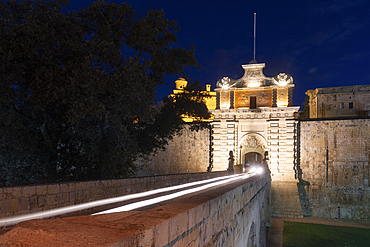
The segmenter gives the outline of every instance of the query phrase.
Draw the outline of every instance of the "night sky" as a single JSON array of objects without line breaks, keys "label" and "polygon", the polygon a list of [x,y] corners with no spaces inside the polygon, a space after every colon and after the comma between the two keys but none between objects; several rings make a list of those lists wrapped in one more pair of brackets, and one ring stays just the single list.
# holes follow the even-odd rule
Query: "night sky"
[{"label": "night sky", "polygon": [[[211,84],[213,90],[217,80],[225,76],[235,79],[242,77],[244,71],[240,66],[250,62],[253,58],[253,13],[257,13],[256,59],[258,63],[265,63],[264,75],[271,77],[283,72],[293,76],[295,86],[294,95],[294,106],[302,105],[307,90],[322,87],[357,85],[370,84],[370,0],[312,0],[308,1],[260,0],[221,0],[187,0],[183,1],[165,0],[126,0],[132,7],[144,14],[150,9],[164,9],[166,19],[177,21],[182,32],[177,33],[178,43],[174,46],[182,46],[188,49],[190,45],[196,45],[196,57],[202,66],[200,71],[190,68],[186,69],[187,74],[194,80],[200,81],[202,85]],[[164,86],[159,89],[156,97],[161,99],[173,91],[175,77],[166,77],[167,82],[172,86]],[[72,0],[69,8],[77,10],[88,6],[93,0]],[[106,2],[114,2],[118,4],[125,2],[120,0],[112,0]]]}]

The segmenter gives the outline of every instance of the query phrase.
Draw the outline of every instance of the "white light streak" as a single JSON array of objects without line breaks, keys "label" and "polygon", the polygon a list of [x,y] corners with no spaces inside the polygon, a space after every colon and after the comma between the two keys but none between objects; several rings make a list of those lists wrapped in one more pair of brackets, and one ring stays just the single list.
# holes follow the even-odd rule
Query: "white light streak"
[{"label": "white light streak", "polygon": [[240,175],[231,175],[229,176],[225,176],[194,182],[184,184],[175,186],[167,187],[139,193],[101,200],[70,206],[34,213],[5,218],[0,220],[0,228],[15,225],[20,222],[35,219],[42,219],[54,217],[65,214],[67,214],[84,210],[91,208],[110,204],[139,198],[160,193],[185,188],[190,186],[199,185],[220,180],[229,179]]},{"label": "white light streak", "polygon": [[256,174],[260,174],[263,173],[264,169],[261,167],[259,167],[258,169],[257,167]]},{"label": "white light streak", "polygon": [[258,166],[254,166],[250,168],[248,172],[248,174],[252,174],[254,175],[263,173],[264,171],[263,167]]},{"label": "white light streak", "polygon": [[134,203],[119,207],[104,211],[94,214],[93,215],[103,214],[114,213],[133,210],[139,208],[155,204],[161,202],[169,200],[188,194],[196,192],[212,187],[220,185],[226,183],[231,182],[235,180],[247,178],[251,176],[251,175],[246,174],[244,175],[235,175],[238,177],[234,177],[224,180],[201,186],[199,187],[186,190],[163,196]]},{"label": "white light streak", "polygon": [[256,167],[252,167],[249,171],[249,173],[254,173],[258,170],[257,169]]}]

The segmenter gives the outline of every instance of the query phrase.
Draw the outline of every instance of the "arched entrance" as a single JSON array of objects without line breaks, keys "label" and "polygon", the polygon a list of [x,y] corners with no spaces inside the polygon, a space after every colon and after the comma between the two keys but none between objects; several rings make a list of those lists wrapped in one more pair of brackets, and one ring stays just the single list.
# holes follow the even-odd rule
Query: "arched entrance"
[{"label": "arched entrance", "polygon": [[240,139],[239,158],[238,163],[242,165],[243,165],[249,162],[251,164],[263,164],[263,160],[268,157],[265,157],[267,145],[265,138],[261,135],[257,133],[249,133],[245,135]]},{"label": "arched entrance", "polygon": [[254,164],[262,164],[263,160],[264,157],[259,153],[255,152],[251,152],[244,154],[244,161],[245,163]]}]

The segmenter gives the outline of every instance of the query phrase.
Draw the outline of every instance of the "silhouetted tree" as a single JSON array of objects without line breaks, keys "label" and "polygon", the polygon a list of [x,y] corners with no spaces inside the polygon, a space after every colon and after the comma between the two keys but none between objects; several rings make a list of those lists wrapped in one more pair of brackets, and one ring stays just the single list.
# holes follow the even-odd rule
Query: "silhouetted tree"
[{"label": "silhouetted tree", "polygon": [[[163,146],[171,135],[180,129],[182,122],[179,116],[186,111],[202,115],[207,118],[209,114],[204,108],[201,94],[197,94],[193,89],[185,93],[175,101],[167,98],[160,107],[156,107],[157,100],[155,94],[158,86],[164,84],[164,75],[184,75],[184,66],[200,67],[194,55],[195,48],[186,49],[171,46],[177,41],[175,32],[179,31],[176,22],[165,20],[163,11],[151,10],[144,16],[140,16],[127,4],[110,4],[103,1],[96,1],[86,9],[66,13],[63,9],[70,2],[66,0],[12,0],[0,2],[0,148],[1,176],[0,185],[21,184],[75,180],[118,178],[128,176],[135,171],[134,161],[138,155],[147,154]],[[186,98],[189,105],[199,108],[184,108]],[[189,100],[188,93],[196,97]]]}]

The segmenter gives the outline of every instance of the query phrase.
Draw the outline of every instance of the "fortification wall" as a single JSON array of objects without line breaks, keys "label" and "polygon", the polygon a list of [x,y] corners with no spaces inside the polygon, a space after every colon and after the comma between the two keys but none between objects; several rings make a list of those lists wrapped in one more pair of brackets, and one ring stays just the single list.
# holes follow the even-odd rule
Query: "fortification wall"
[{"label": "fortification wall", "polygon": [[164,151],[159,151],[151,156],[150,156],[148,160],[140,159],[136,163],[140,168],[136,176],[148,176],[168,174],[191,173],[206,172],[209,165],[210,153],[210,129],[206,129],[198,131],[191,131],[188,126],[182,130],[180,134],[175,136],[169,142]]},{"label": "fortification wall", "polygon": [[[300,161],[299,165],[302,172],[299,177],[302,185],[304,185],[307,198],[301,199],[302,207],[310,210],[306,211],[313,216],[335,218],[362,219],[370,219],[369,159],[370,137],[370,119],[366,118],[350,119],[300,121]],[[308,181],[309,185],[305,185]]]},{"label": "fortification wall", "polygon": [[167,175],[152,177],[143,177],[114,180],[107,180],[80,182],[73,182],[49,184],[9,187],[4,187],[0,188],[0,218],[30,213],[43,211],[60,207],[74,205],[87,202],[130,194],[171,186],[221,176],[228,175],[227,171],[223,172],[216,172],[185,174]]},{"label": "fortification wall", "polygon": [[285,217],[295,217],[300,218],[313,216],[317,217],[359,219],[370,220],[369,158],[370,140],[370,118],[358,118],[356,119],[321,119],[303,120],[298,123],[298,139],[297,154],[298,158],[296,178],[296,182],[272,182],[272,216]]}]

